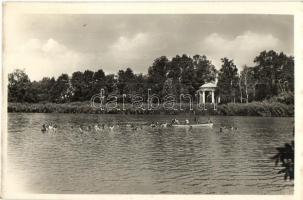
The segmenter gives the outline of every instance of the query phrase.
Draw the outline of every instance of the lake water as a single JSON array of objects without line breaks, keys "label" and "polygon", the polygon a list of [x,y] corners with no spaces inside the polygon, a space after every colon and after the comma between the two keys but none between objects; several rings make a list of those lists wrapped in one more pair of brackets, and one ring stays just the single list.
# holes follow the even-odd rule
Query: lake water
[{"label": "lake water", "polygon": [[[31,114],[9,113],[8,118],[8,173],[9,181],[16,184],[8,184],[8,190],[35,193],[45,193],[74,194],[78,193],[93,194],[217,194],[293,194],[293,181],[283,181],[283,174],[277,174],[280,168],[274,165],[274,161],[269,158],[276,153],[276,148],[292,140],[292,118],[229,117],[218,116],[210,117],[214,124],[214,128],[196,128],[191,130],[179,128],[153,128],[144,126],[136,131],[128,127],[116,128],[112,131],[108,130],[100,131],[85,131],[81,134],[77,127],[81,124],[85,127],[92,126],[97,123],[113,124],[117,122],[125,122],[141,124],[157,121],[161,122],[170,121],[173,117],[183,121],[186,117],[193,121],[192,116],[142,115],[101,115],[79,114]],[[58,124],[57,132],[41,133],[41,124],[51,122]],[[218,128],[223,126],[229,127],[234,126],[237,130],[224,129],[221,133]],[[207,121],[207,117],[198,117],[201,122]]]}]

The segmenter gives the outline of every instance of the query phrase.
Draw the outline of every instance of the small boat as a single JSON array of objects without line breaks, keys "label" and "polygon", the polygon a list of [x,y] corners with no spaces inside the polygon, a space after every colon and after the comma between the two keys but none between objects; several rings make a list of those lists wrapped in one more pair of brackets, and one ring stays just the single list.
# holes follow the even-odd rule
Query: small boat
[{"label": "small boat", "polygon": [[192,127],[193,128],[206,127],[211,128],[213,127],[213,123],[202,123],[200,124],[172,124],[172,127],[184,128],[188,128]]}]

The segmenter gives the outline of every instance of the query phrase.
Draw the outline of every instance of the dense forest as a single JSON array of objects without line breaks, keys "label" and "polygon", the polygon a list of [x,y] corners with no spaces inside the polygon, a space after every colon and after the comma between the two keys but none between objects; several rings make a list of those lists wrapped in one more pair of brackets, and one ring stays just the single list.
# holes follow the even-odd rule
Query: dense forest
[{"label": "dense forest", "polygon": [[31,81],[24,70],[16,70],[8,75],[8,102],[19,103],[65,103],[89,101],[94,94],[98,94],[102,87],[105,91],[105,95],[117,95],[120,102],[122,94],[128,94],[126,101],[130,101],[132,95],[139,95],[147,99],[147,89],[150,88],[153,94],[163,97],[168,94],[179,95],[180,93],[194,95],[201,85],[207,82],[218,80],[216,93],[220,95],[221,100],[221,104],[232,103],[243,103],[267,101],[279,102],[285,104],[294,104],[294,58],[283,53],[279,53],[272,50],[268,51],[263,51],[254,58],[254,66],[241,66],[241,72],[232,60],[227,58],[221,58],[222,65],[218,71],[210,60],[205,56],[196,55],[192,57],[185,54],[181,56],[177,55],[169,60],[165,55],[155,59],[149,68],[147,74],[135,74],[130,67],[123,70],[119,70],[116,74],[105,74],[102,69],[95,71],[85,70],[84,72],[76,71],[70,75],[66,74],[62,74],[58,78],[50,77],[45,77],[38,81]]}]

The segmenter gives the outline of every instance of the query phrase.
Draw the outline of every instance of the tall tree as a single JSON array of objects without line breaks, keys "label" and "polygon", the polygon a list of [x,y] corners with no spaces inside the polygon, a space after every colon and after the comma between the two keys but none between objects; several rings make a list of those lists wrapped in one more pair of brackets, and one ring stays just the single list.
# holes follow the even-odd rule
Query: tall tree
[{"label": "tall tree", "polygon": [[56,82],[53,87],[51,92],[54,96],[53,98],[55,102],[61,103],[68,102],[69,102],[72,97],[74,94],[73,88],[71,83],[67,74],[63,74],[61,75],[60,75],[56,81]]},{"label": "tall tree", "polygon": [[208,82],[215,81],[215,79],[217,72],[214,65],[212,64],[210,60],[209,61],[205,55],[201,56],[199,55],[195,55],[193,58],[193,63],[195,71],[195,76],[193,86],[196,89],[194,90],[198,90],[200,86]]},{"label": "tall tree", "polygon": [[17,69],[12,73],[8,74],[8,101],[13,102],[22,102],[31,101],[29,95],[30,95],[28,92],[31,86],[31,83],[29,78],[27,74],[26,74],[24,70]]},{"label": "tall tree", "polygon": [[105,76],[105,78],[106,94],[116,94],[117,96],[118,92],[117,81],[117,77],[113,74],[109,74]]},{"label": "tall tree", "polygon": [[49,101],[51,102],[52,100],[50,92],[54,86],[56,81],[54,77],[48,78],[49,77],[45,77],[40,81],[38,82],[40,86],[41,90],[41,94],[40,101]]},{"label": "tall tree", "polygon": [[85,101],[86,100],[90,100],[93,95],[94,95],[93,90],[94,79],[93,81],[94,72],[90,70],[85,70],[83,74],[84,82],[84,87],[82,93]]},{"label": "tall tree", "polygon": [[79,71],[73,73],[70,81],[72,85],[74,92],[74,94],[72,98],[73,101],[85,101],[90,100],[93,95],[94,95],[94,86],[95,82],[94,77],[94,72],[90,70],[85,70],[84,73],[83,73]]},{"label": "tall tree", "polygon": [[267,97],[271,97],[287,90],[293,91],[294,75],[294,64],[293,57],[289,57],[283,53],[278,53],[272,50],[268,51],[262,51],[254,60],[256,65],[254,69],[255,77],[258,81],[258,84],[265,84],[266,88]]},{"label": "tall tree", "polygon": [[140,73],[141,74],[136,74],[135,77],[135,81],[133,93],[134,95],[134,93],[141,96],[142,97],[146,97],[147,95],[147,89],[148,91],[147,84],[147,77]]},{"label": "tall tree", "polygon": [[163,56],[160,57],[154,60],[153,64],[148,70],[148,87],[152,89],[152,93],[158,94],[160,97],[164,95],[162,93],[163,85],[166,79],[166,75],[169,61],[168,61],[167,57]]},{"label": "tall tree", "polygon": [[84,76],[82,72],[78,71],[72,74],[71,82],[74,89],[74,94],[72,98],[73,101],[83,101],[84,99],[83,93],[84,87]]},{"label": "tall tree", "polygon": [[118,75],[118,81],[117,86],[119,90],[120,95],[124,94],[128,95],[135,91],[135,79],[136,79],[135,75],[131,69],[129,68],[128,67],[125,71],[123,70],[119,70]]},{"label": "tall tree", "polygon": [[258,81],[255,77],[255,72],[254,67],[249,67],[245,65],[240,73],[240,82],[244,98],[246,103],[256,99],[259,99],[257,98],[256,97],[256,85]]},{"label": "tall tree", "polygon": [[176,86],[175,86],[173,78],[167,78],[163,85],[163,90],[162,92],[164,96],[169,95],[176,95],[177,91],[176,93]]},{"label": "tall tree", "polygon": [[55,83],[55,79],[53,78],[43,77],[42,80],[38,81],[33,81],[28,89],[28,92],[30,95],[31,102],[37,103],[38,102],[53,102],[52,95],[50,92],[52,89]]},{"label": "tall tree", "polygon": [[179,65],[181,69],[181,93],[184,94],[189,94],[194,95],[195,91],[194,86],[193,88],[194,76],[194,69],[193,62],[192,58],[184,54],[184,56],[183,54],[180,61],[181,61]]},{"label": "tall tree", "polygon": [[93,94],[95,94],[99,93],[102,88],[105,89],[106,84],[106,80],[104,71],[102,69],[98,70],[98,71],[94,73],[93,78]]},{"label": "tall tree", "polygon": [[278,82],[280,89],[281,92],[290,91],[290,92],[294,92],[294,57],[285,55],[283,52],[281,52],[278,57],[278,58],[280,62],[280,72]]},{"label": "tall tree", "polygon": [[219,72],[217,87],[218,92],[221,98],[221,102],[235,102],[237,93],[239,87],[238,82],[239,84],[238,78],[239,80],[238,74],[238,70],[236,66],[233,62],[233,60],[229,60],[228,58],[223,58],[221,59],[222,63],[222,66]]}]

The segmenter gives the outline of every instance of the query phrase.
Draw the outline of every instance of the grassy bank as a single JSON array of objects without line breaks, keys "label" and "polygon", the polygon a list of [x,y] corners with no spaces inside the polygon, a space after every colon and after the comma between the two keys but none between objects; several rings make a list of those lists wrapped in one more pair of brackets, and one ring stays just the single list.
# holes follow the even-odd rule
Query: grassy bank
[{"label": "grassy bank", "polygon": [[[78,113],[101,114],[117,114],[121,113],[126,114],[168,114],[172,115],[186,113],[193,113],[201,115],[215,115],[238,116],[262,116],[283,117],[294,116],[294,105],[289,105],[281,103],[275,102],[253,102],[246,104],[247,103],[239,104],[241,103],[231,104],[224,104],[218,105],[216,110],[214,110],[212,105],[206,105],[207,110],[203,110],[203,108],[197,108],[197,105],[193,106],[193,110],[191,112],[188,104],[182,104],[180,110],[180,105],[178,104],[175,105],[175,110],[167,110],[161,104],[157,110],[149,110],[147,109],[143,110],[137,108],[131,104],[124,104],[124,111],[121,104],[117,105],[120,110],[114,109],[113,110],[107,109],[101,110],[100,108],[92,107],[89,102],[73,102],[71,103],[60,104],[52,103],[40,103],[36,104],[22,103],[8,103],[8,112],[40,113]],[[146,103],[142,107],[147,108]]]},{"label": "grassy bank", "polygon": [[287,117],[294,116],[294,105],[289,104],[285,104],[277,102],[250,102],[252,103],[244,104],[239,104],[241,103],[233,104],[229,104],[219,105],[217,110],[219,115],[228,115],[247,116],[258,116],[271,117],[269,116],[276,117]]}]

